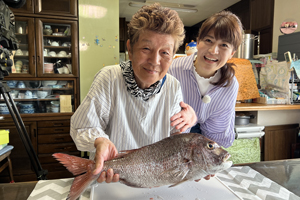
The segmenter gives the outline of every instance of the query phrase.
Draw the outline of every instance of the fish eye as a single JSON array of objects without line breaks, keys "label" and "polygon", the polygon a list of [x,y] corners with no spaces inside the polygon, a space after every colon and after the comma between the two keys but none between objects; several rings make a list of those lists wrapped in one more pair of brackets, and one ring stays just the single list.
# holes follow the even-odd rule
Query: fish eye
[{"label": "fish eye", "polygon": [[215,147],[213,143],[209,142],[208,144],[207,142],[207,147],[210,151],[211,150],[215,149]]}]

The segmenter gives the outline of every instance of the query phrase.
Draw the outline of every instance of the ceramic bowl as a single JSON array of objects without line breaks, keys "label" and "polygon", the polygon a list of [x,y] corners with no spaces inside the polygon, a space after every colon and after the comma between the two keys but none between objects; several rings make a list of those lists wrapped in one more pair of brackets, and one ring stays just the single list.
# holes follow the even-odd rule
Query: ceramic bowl
[{"label": "ceramic bowl", "polygon": [[57,84],[57,81],[42,81],[42,85],[45,87],[55,85]]},{"label": "ceramic bowl", "polygon": [[60,106],[60,102],[58,101],[51,101],[52,108],[53,107],[59,107]]},{"label": "ceramic bowl", "polygon": [[39,88],[41,85],[41,81],[30,81],[29,84],[32,88]]},{"label": "ceramic bowl", "polygon": [[26,87],[24,82],[23,81],[19,81],[17,85],[17,88],[25,88]]},{"label": "ceramic bowl", "polygon": [[55,55],[57,54],[53,51],[50,51],[48,54],[48,56],[53,57],[57,56]]},{"label": "ceramic bowl", "polygon": [[57,107],[51,106],[51,111],[54,113],[58,113],[59,111],[59,107]]},{"label": "ceramic bowl", "polygon": [[30,114],[35,113],[35,112],[34,108],[27,108],[23,109],[20,109],[20,113],[26,114]]},{"label": "ceramic bowl", "polygon": [[34,108],[34,107],[33,103],[20,103],[19,105],[20,109],[25,109]]},{"label": "ceramic bowl", "polygon": [[13,81],[15,80],[11,81],[7,81],[7,85],[11,88],[15,88],[17,85],[18,81]]},{"label": "ceramic bowl", "polygon": [[0,106],[0,114],[9,114],[9,112],[8,108],[5,103],[1,103]]},{"label": "ceramic bowl", "polygon": [[47,94],[48,96],[48,91],[37,91],[37,97],[42,99],[46,98]]}]

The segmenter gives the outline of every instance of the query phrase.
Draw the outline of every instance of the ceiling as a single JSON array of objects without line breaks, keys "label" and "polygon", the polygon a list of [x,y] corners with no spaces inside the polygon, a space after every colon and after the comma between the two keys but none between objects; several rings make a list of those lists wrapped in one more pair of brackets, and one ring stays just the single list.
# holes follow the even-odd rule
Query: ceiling
[{"label": "ceiling", "polygon": [[[187,5],[192,5],[196,7],[193,7],[199,11],[195,13],[179,12],[178,10],[178,13],[183,22],[185,26],[192,26],[198,23],[207,18],[211,15],[224,9],[229,7],[234,4],[240,1],[241,0],[160,0],[160,2],[184,4]],[[126,18],[126,21],[130,21],[131,18],[133,14],[137,12],[139,8],[137,7],[133,7],[129,6],[129,3],[134,1],[138,2],[142,2],[145,0],[119,0],[119,17],[124,18]]]}]

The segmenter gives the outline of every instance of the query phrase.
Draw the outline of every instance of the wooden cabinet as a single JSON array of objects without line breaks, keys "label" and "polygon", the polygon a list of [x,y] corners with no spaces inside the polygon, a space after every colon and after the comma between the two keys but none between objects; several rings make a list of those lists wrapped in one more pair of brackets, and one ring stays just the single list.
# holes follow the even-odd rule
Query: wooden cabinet
[{"label": "wooden cabinet", "polygon": [[251,30],[258,31],[268,28],[273,27],[274,4],[274,0],[251,0],[250,3],[250,16],[251,16],[250,20],[251,26]]},{"label": "wooden cabinet", "polygon": [[127,23],[125,19],[126,18],[119,18],[119,42],[120,48],[119,46],[120,52],[125,52],[127,48],[126,46],[127,38],[127,33],[128,35],[127,30],[128,30],[127,27]]},{"label": "wooden cabinet", "polygon": [[[79,97],[78,33],[77,0],[27,0],[23,8],[17,9],[12,9],[15,15],[16,27],[16,36],[20,44],[18,49],[11,58],[13,61],[13,67],[5,69],[10,72],[9,76],[4,77],[4,80],[11,89],[10,93],[14,100],[27,129],[32,144],[41,164],[44,169],[49,171],[47,179],[70,177],[71,175],[63,166],[53,159],[52,154],[58,152],[63,152],[74,155],[79,156],[80,154],[72,140],[69,134],[70,118],[79,105],[80,95]],[[5,112],[1,111],[0,115],[4,116],[4,120],[0,121],[0,129],[10,129],[9,140],[9,144],[14,146],[11,156],[15,181],[32,181],[37,180],[36,174],[33,170],[29,159],[10,115],[8,111]],[[2,173],[0,176],[0,183],[9,182],[8,174]],[[61,106],[68,101],[67,111],[61,113]],[[3,98],[0,98],[0,103],[4,104]]]},{"label": "wooden cabinet", "polygon": [[[16,182],[35,180],[36,180],[36,175],[33,169],[25,148],[21,138],[13,122],[7,122],[5,123],[1,123],[0,126],[1,129],[9,130],[9,140],[10,140],[9,144],[13,145],[15,149],[13,149],[10,157],[12,161],[12,165],[14,180]],[[26,130],[28,133],[31,140],[32,145],[35,151],[37,151],[37,129],[36,122],[31,121],[33,122],[26,122],[24,123]],[[3,172],[1,173],[0,174],[0,183],[6,183],[10,182],[10,180],[8,174]]]},{"label": "wooden cabinet", "polygon": [[[71,173],[67,171],[65,167],[52,157],[52,153],[64,153],[76,156],[80,156],[82,154],[77,149],[70,135],[70,120],[71,114],[65,114],[59,117],[55,116],[40,115],[39,119],[31,115],[25,115],[23,119],[25,126],[31,140],[32,145],[41,165],[44,170],[48,170],[47,179],[56,179],[74,177]],[[15,146],[11,154],[11,158],[14,178],[15,182],[33,181],[37,180],[35,172],[20,136],[13,122],[11,117],[8,117],[0,122],[0,129],[4,129],[9,130],[9,144]],[[4,172],[0,174],[0,183],[10,183],[9,174]]]},{"label": "wooden cabinet", "polygon": [[77,149],[70,135],[70,120],[62,120],[60,121],[42,121],[37,123],[38,141],[38,157],[40,161],[43,168],[48,170],[48,174],[47,178],[52,179],[65,177],[72,177],[72,174],[66,170],[66,168],[53,158],[52,154],[60,152],[61,153],[66,153],[71,155],[80,156],[80,152]]},{"label": "wooden cabinet", "polygon": [[[16,17],[16,36],[19,41],[19,48],[14,53],[13,62],[14,60],[13,66],[7,70],[11,73],[9,77],[78,77],[78,22],[74,20],[51,19],[22,17]],[[56,70],[55,68],[66,68],[68,72]],[[47,70],[50,65],[54,68],[51,70]]]},{"label": "wooden cabinet", "polygon": [[77,0],[27,0],[24,6],[20,8],[16,9],[11,8],[12,12],[16,14],[33,14],[50,15],[54,16],[73,17],[77,17],[78,15],[78,9]]},{"label": "wooden cabinet", "polygon": [[288,159],[292,158],[291,150],[292,148],[292,144],[296,143],[299,130],[299,124],[293,124],[291,125],[286,125],[270,126],[266,126],[264,130],[265,131],[265,135],[263,138],[263,147],[262,152],[263,150],[264,161],[275,160]]}]

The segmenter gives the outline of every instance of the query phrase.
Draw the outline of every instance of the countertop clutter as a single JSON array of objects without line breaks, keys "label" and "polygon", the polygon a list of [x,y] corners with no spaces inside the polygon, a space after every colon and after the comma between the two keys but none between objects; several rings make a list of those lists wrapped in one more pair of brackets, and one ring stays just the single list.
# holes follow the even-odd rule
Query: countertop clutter
[{"label": "countertop clutter", "polygon": [[[247,197],[259,199],[266,199],[270,198],[274,199],[300,200],[300,187],[299,183],[300,177],[300,159],[289,159],[287,160],[268,161],[253,163],[236,165],[225,171],[224,171],[216,176],[240,197],[245,198]],[[56,187],[53,183],[57,184],[57,188],[63,188],[66,190],[59,196],[52,195],[52,199],[63,199],[61,195],[67,195],[66,188],[71,186],[72,179],[56,179],[52,180],[45,180],[39,181],[8,184],[0,184],[0,199],[20,200],[27,199],[32,194],[38,198],[42,198],[46,191],[40,188],[45,187],[52,183],[51,188]],[[90,193],[85,193],[83,199],[89,199],[88,194]],[[29,199],[34,200],[33,195]],[[200,180],[204,182],[206,180]],[[39,190],[42,192],[37,192]]]}]

